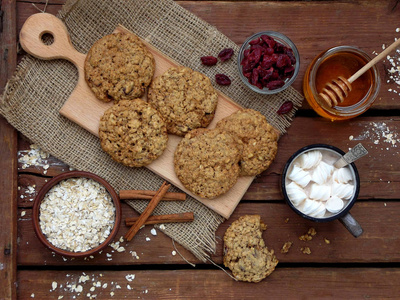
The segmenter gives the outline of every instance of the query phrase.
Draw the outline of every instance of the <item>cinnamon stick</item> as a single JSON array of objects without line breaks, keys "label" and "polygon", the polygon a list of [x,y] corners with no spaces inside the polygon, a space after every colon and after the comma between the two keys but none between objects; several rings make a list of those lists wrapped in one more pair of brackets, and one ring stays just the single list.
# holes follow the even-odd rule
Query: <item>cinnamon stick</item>
[{"label": "cinnamon stick", "polygon": [[[182,213],[163,215],[151,216],[146,220],[145,225],[156,224],[165,223],[186,222],[190,222],[194,220],[194,216],[193,212],[184,212],[186,213]],[[129,217],[131,218],[126,218],[125,221],[126,226],[131,226],[135,224],[139,218],[140,217]]]},{"label": "cinnamon stick", "polygon": [[144,224],[155,208],[167,192],[170,186],[171,185],[164,182],[160,188],[156,193],[152,199],[151,199],[146,208],[135,223],[124,236],[127,241],[130,241],[134,237],[141,227]]},{"label": "cinnamon stick", "polygon": [[[149,200],[153,198],[157,191],[145,190],[122,190],[119,192],[119,196],[121,200],[133,200],[138,199],[145,200]],[[165,201],[182,201],[186,200],[186,193],[167,192],[165,196],[164,196],[162,200]]]}]

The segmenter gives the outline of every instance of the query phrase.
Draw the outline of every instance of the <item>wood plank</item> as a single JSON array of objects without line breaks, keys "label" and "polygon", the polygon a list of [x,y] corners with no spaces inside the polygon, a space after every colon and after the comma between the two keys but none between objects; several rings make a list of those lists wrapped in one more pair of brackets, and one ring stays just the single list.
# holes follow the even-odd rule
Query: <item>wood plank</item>
[{"label": "wood plank", "polygon": [[[2,217],[0,221],[0,287],[0,299],[17,299],[17,294],[16,286],[17,272],[17,201],[16,197],[17,181],[17,160],[16,156],[17,146],[17,133],[15,129],[11,127],[3,117],[0,117],[0,151],[1,155],[0,164],[0,210],[2,213]],[[12,75],[15,70],[17,61],[16,26],[17,19],[16,14],[16,3],[13,1],[1,1],[0,4],[0,66],[0,96],[3,92],[8,78]]]},{"label": "wood plank", "polygon": [[[323,268],[298,268],[292,269],[279,267],[268,278],[256,284],[235,281],[219,270],[159,270],[145,271],[141,270],[109,271],[19,271],[18,276],[18,288],[20,299],[42,299],[50,297],[56,299],[62,295],[63,299],[82,298],[92,295],[96,295],[95,299],[122,299],[127,298],[160,299],[265,299],[266,292],[269,299],[338,299],[393,298],[400,293],[400,270],[393,268]],[[82,292],[78,293],[70,287],[74,284],[82,287]],[[82,276],[86,276],[90,279],[83,283],[78,281]],[[128,281],[126,276],[135,274],[133,281]],[[92,288],[94,283],[99,283],[100,287]],[[52,285],[54,281],[58,285],[53,289]]]},{"label": "wood plank", "polygon": [[0,210],[2,214],[0,221],[0,283],[1,288],[0,292],[0,299],[16,299],[17,296],[15,282],[16,282],[17,262],[17,173],[17,160],[16,156],[17,146],[17,131],[9,125],[3,117],[0,117],[0,151],[1,155],[0,164]]},{"label": "wood plank", "polygon": [[[230,219],[222,224],[216,232],[217,248],[216,254],[211,257],[217,263],[222,263],[223,247],[223,237],[226,230],[233,221],[246,214],[259,214],[268,227],[264,235],[267,246],[274,250],[281,263],[400,263],[400,229],[398,225],[398,211],[400,211],[400,201],[369,201],[356,203],[351,212],[364,229],[364,234],[358,238],[353,237],[338,220],[327,223],[315,223],[304,219],[293,212],[287,204],[281,203],[244,203],[240,204]],[[123,265],[162,264],[186,264],[179,255],[173,255],[174,248],[171,239],[157,230],[157,236],[153,236],[149,230],[154,227],[149,225],[140,231],[131,243],[123,242],[119,244],[126,249],[122,252],[115,252],[110,246],[100,254],[88,259],[70,259],[54,255],[40,244],[33,231],[30,209],[19,210],[18,235],[19,241],[18,264],[22,266],[34,265],[39,266],[45,264],[49,266],[96,265],[100,266]],[[298,239],[312,227],[316,229],[317,235],[310,241],[305,242]],[[196,264],[201,263],[191,254],[180,246],[177,246],[180,253],[189,261]],[[284,243],[289,241],[294,243],[288,253],[283,255],[280,251]],[[116,241],[126,232],[127,228],[123,224],[117,235]],[[128,215],[133,216],[127,208],[123,207],[123,220]],[[300,249],[305,247],[310,247],[311,255],[304,254]],[[136,251],[139,259],[133,257],[131,251]],[[325,238],[329,240],[330,244],[325,243]],[[21,216],[23,210],[25,215]],[[150,241],[145,240],[150,237]]]}]

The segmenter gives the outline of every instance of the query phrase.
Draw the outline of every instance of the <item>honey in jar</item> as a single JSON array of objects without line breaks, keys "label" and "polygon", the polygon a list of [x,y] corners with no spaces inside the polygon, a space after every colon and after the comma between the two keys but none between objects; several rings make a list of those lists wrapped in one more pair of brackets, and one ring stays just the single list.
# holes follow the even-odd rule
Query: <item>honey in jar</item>
[{"label": "honey in jar", "polygon": [[361,114],[367,110],[373,103],[379,91],[380,83],[379,74],[375,65],[351,84],[352,90],[348,95],[343,102],[336,106],[332,107],[327,106],[324,101],[319,98],[319,94],[328,82],[341,76],[345,78],[349,78],[371,60],[369,56],[364,52],[357,48],[348,46],[339,46],[323,52],[314,59],[306,71],[303,83],[303,89],[305,97],[310,105],[319,115],[332,120],[342,120],[352,118]]}]

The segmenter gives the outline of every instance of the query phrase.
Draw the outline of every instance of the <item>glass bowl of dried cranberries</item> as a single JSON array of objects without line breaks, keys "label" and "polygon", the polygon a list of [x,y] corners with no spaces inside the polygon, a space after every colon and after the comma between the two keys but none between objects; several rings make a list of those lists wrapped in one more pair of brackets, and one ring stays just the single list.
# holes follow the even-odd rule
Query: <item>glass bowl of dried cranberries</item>
[{"label": "glass bowl of dried cranberries", "polygon": [[298,74],[300,65],[300,58],[299,53],[294,43],[286,36],[278,32],[270,31],[263,31],[255,34],[248,38],[243,44],[240,49],[238,57],[238,67],[240,76],[243,82],[251,89],[256,92],[263,94],[274,94],[282,91],[291,85],[294,81]]}]

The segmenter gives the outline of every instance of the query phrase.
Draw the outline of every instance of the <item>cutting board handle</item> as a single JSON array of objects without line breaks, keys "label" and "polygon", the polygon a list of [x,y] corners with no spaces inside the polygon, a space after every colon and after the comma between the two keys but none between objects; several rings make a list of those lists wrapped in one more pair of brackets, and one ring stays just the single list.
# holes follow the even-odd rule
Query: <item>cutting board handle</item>
[{"label": "cutting board handle", "polygon": [[[72,62],[78,67],[83,65],[86,55],[77,51],[72,44],[69,36],[67,28],[62,21],[53,15],[46,13],[38,13],[29,17],[25,22],[20,32],[20,44],[25,51],[37,58],[45,60],[58,59],[65,59]],[[52,43],[48,45],[44,43],[43,38],[46,33],[53,37]]]}]

